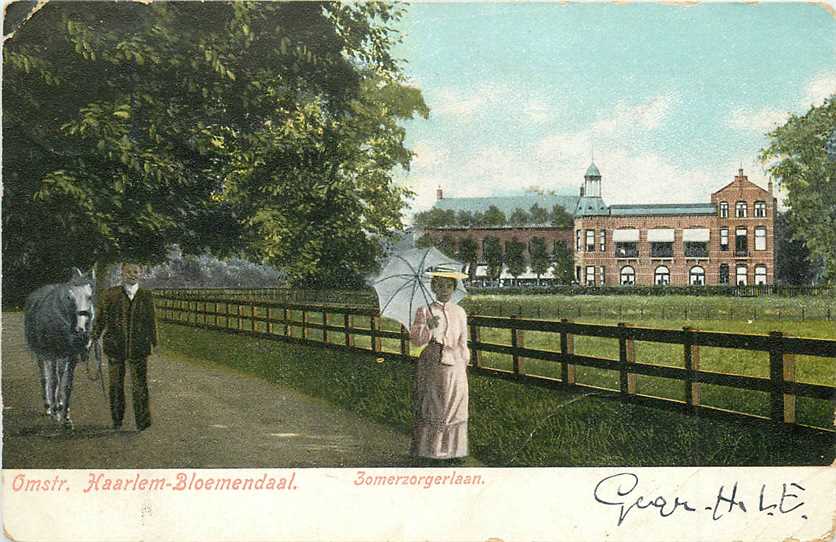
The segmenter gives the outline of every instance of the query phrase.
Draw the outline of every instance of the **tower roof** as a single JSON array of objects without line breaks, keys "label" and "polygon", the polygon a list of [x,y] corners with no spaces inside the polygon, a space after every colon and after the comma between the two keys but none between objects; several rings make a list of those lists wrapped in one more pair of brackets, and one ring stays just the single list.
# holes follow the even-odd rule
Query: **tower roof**
[{"label": "tower roof", "polygon": [[585,177],[600,177],[601,175],[599,170],[594,162],[592,162],[588,168],[585,174]]}]

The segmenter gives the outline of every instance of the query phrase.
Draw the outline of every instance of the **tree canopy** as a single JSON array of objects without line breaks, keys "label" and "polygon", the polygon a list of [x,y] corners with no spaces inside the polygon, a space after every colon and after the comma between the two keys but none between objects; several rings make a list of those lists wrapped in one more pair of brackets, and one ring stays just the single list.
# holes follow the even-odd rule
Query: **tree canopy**
[{"label": "tree canopy", "polygon": [[780,180],[782,187],[786,192],[785,204],[790,208],[787,217],[793,233],[793,239],[804,241],[812,259],[821,263],[824,269],[824,280],[831,284],[836,278],[836,161],[827,154],[827,142],[836,124],[836,97],[831,97],[821,106],[813,107],[803,116],[792,115],[786,123],[769,133],[770,143],[761,153],[761,159],[768,164],[769,173]]},{"label": "tree canopy", "polygon": [[3,224],[4,279],[34,280],[30,270],[63,275],[66,266],[128,258],[147,262],[162,261],[170,244],[178,243],[186,253],[243,254],[281,266],[293,282],[312,286],[368,272],[379,252],[379,238],[399,228],[408,191],[393,182],[391,173],[396,166],[408,168],[411,157],[400,120],[429,114],[419,90],[406,86],[400,66],[389,51],[399,38],[392,25],[403,15],[401,6],[382,3],[157,2],[151,3],[49,2],[7,39],[4,60],[4,175]]}]

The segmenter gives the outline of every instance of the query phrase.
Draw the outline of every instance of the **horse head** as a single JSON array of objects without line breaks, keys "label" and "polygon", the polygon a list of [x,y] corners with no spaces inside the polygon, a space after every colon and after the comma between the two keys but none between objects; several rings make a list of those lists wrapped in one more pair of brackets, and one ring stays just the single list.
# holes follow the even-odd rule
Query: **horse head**
[{"label": "horse head", "polygon": [[74,268],[71,276],[66,285],[67,289],[66,300],[73,313],[72,333],[74,346],[80,351],[86,350],[90,346],[92,326],[95,315],[95,303],[93,298],[95,289],[95,270],[83,274],[79,269]]}]

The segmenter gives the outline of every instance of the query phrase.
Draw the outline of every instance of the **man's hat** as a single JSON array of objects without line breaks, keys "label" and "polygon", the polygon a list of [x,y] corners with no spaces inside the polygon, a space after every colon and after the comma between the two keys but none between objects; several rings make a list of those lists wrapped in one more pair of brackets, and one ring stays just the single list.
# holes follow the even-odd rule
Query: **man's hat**
[{"label": "man's hat", "polygon": [[463,279],[468,278],[468,274],[464,273],[452,266],[439,265],[439,266],[432,267],[427,269],[426,274],[431,277],[440,277],[452,279]]}]

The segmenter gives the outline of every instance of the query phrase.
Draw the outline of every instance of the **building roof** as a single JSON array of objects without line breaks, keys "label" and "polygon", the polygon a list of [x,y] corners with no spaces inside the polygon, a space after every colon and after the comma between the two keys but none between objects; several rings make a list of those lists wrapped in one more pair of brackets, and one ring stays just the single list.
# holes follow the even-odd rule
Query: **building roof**
[{"label": "building roof", "polygon": [[599,170],[594,162],[592,162],[588,168],[585,174],[585,177],[595,176],[597,177],[601,177],[601,174]]},{"label": "building roof", "polygon": [[612,205],[609,207],[611,216],[661,216],[684,215],[712,215],[716,213],[715,205],[708,203],[689,203],[687,204],[636,204]]},{"label": "building roof", "polygon": [[487,211],[492,204],[500,209],[508,218],[517,207],[527,211],[535,204],[549,211],[557,204],[561,205],[570,215],[575,210],[579,197],[575,195],[552,195],[527,194],[518,196],[466,197],[443,198],[435,203],[434,207],[441,210],[468,211]]},{"label": "building roof", "polygon": [[574,212],[574,216],[595,216],[608,215],[609,213],[608,208],[601,197],[595,196],[584,196],[579,199],[578,204]]}]

